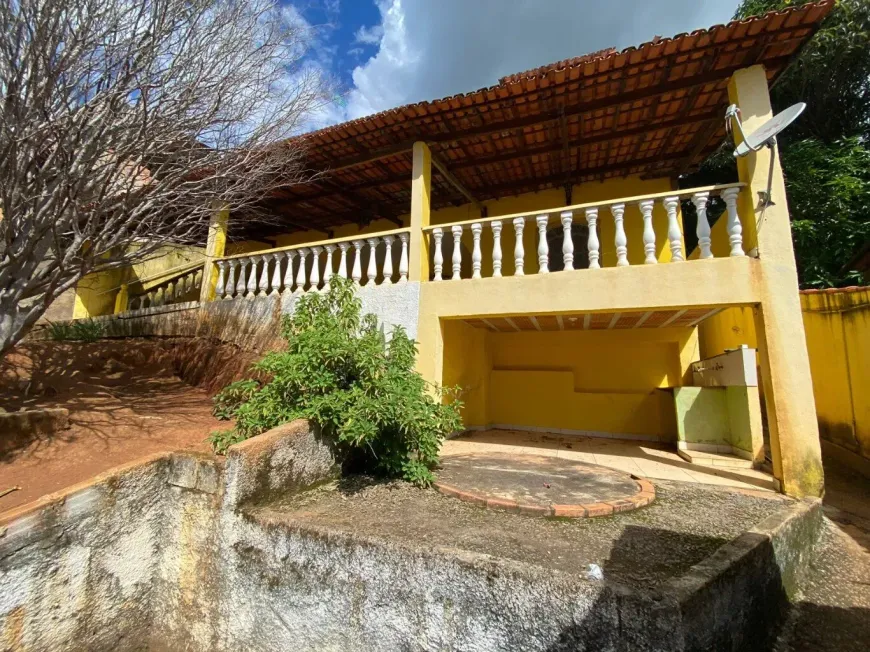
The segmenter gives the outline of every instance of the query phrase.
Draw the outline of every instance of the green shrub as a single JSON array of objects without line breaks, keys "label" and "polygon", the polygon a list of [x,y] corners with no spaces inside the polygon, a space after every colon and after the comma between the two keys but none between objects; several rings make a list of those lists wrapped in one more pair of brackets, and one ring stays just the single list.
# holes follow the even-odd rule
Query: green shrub
[{"label": "green shrub", "polygon": [[222,420],[226,420],[234,418],[237,410],[242,404],[251,399],[252,395],[260,388],[260,383],[254,380],[242,380],[230,384],[213,397],[213,415]]},{"label": "green shrub", "polygon": [[65,322],[49,322],[49,336],[56,341],[75,341],[94,342],[100,339],[104,334],[103,325],[91,319],[84,319]]},{"label": "green shrub", "polygon": [[[388,344],[373,315],[361,316],[361,305],[350,280],[333,277],[328,293],[309,293],[300,298],[293,315],[282,319],[281,334],[288,344],[287,351],[269,353],[253,367],[272,379],[260,386],[253,381],[232,384],[219,395],[222,412],[237,419],[234,429],[211,436],[215,449],[258,434],[299,417],[313,421],[367,472],[404,479],[424,486],[432,482],[431,470],[437,463],[442,438],[461,427],[460,402],[442,403],[442,397],[455,391],[430,386],[413,368],[417,344],[398,326]],[[233,401],[250,390],[247,400],[237,405]]]}]

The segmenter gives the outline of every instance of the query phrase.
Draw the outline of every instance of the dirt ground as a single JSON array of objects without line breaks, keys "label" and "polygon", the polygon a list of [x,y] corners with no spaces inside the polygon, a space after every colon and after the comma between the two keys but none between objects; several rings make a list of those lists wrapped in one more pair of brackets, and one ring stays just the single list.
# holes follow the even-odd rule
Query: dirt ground
[{"label": "dirt ground", "polygon": [[205,440],[211,431],[228,426],[211,416],[211,400],[204,390],[188,385],[174,375],[168,360],[144,355],[128,342],[102,342],[96,344],[48,343],[33,347],[22,347],[8,355],[0,367],[0,406],[8,411],[38,407],[64,407],[70,410],[70,428],[49,436],[36,437],[25,447],[0,455],[0,492],[15,485],[21,488],[0,498],[0,513],[82,481],[111,468],[157,452],[183,449],[209,451],[210,447]]}]

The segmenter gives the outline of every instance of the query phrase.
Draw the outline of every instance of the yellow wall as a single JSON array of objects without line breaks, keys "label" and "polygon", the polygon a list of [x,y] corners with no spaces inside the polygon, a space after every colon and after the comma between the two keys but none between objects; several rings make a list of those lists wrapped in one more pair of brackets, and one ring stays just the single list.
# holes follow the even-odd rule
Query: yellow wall
[{"label": "yellow wall", "polygon": [[697,351],[687,352],[695,344],[693,329],[678,329],[496,333],[471,327],[459,320],[442,320],[444,344],[443,380],[445,385],[460,384],[463,388],[462,398],[466,403],[463,418],[466,427],[482,427],[492,424],[623,434],[636,434],[672,440],[677,436],[673,399],[669,392],[659,389],[682,385],[688,362],[696,358]]},{"label": "yellow wall", "polygon": [[870,353],[870,288],[856,288],[846,290],[802,293],[801,298],[820,434],[823,438],[870,461]]},{"label": "yellow wall", "polygon": [[[79,281],[76,287],[76,295],[73,318],[78,319],[114,313],[115,299],[121,283],[133,284],[142,279],[150,279],[158,276],[162,272],[180,266],[202,260],[204,255],[203,249],[199,247],[164,247],[147,260],[138,263],[128,268],[110,270],[87,275]],[[152,281],[143,283],[143,289],[165,280],[157,278]]]}]

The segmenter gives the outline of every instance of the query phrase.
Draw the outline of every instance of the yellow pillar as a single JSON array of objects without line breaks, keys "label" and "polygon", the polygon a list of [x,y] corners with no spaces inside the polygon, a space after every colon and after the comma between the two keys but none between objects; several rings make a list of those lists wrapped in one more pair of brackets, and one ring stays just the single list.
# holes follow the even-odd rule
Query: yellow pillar
[{"label": "yellow pillar", "polygon": [[415,142],[412,149],[413,157],[410,222],[411,231],[409,241],[409,281],[427,281],[429,277],[428,237],[421,229],[430,225],[431,169],[431,153],[426,143],[422,142]]},{"label": "yellow pillar", "polygon": [[229,207],[225,203],[215,202],[210,222],[203,268],[200,302],[205,303],[213,300],[218,279],[218,268],[214,263],[215,259],[224,256],[226,242]]},{"label": "yellow pillar", "polygon": [[128,285],[123,283],[120,287],[115,300],[114,314],[118,314],[127,310],[129,298]]},{"label": "yellow pillar", "polygon": [[[739,180],[748,185],[741,194],[741,216],[755,216],[751,219],[744,218],[744,235],[750,238],[747,250],[758,246],[760,288],[762,300],[754,313],[775,476],[779,479],[783,492],[795,496],[821,496],[824,484],[818,428],[800,301],[797,274],[784,181],[777,151],[764,148],[738,161]],[[761,65],[736,72],[729,85],[729,98],[739,106],[746,131],[750,132],[772,117],[766,74]],[[770,204],[763,212],[759,194],[767,191],[770,156],[774,157]]]}]

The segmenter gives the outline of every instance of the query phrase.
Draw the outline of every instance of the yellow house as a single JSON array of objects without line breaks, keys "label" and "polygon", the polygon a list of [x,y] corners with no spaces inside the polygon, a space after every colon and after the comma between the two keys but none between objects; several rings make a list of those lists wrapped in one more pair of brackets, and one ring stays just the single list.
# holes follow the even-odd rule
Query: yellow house
[{"label": "yellow house", "polygon": [[[306,148],[309,167],[326,172],[316,183],[287,187],[262,199],[282,226],[253,224],[231,206],[216,211],[205,255],[199,307],[283,296],[289,306],[300,292],[322,290],[336,274],[359,283],[365,305],[387,324],[403,324],[419,342],[418,370],[433,383],[462,386],[466,428],[508,427],[651,440],[702,451],[700,432],[758,465],[768,447],[772,473],[782,491],[795,496],[822,494],[823,482],[819,438],[784,185],[776,150],[764,149],[736,161],[735,184],[683,189],[679,182],[723,142],[734,147],[725,130],[726,107],[736,103],[748,134],[772,116],[768,89],[833,6],[824,1],[618,51],[608,50],[505,77],[488,89],[398,108],[308,134],[297,141]],[[698,336],[707,321],[728,308],[743,309],[755,326],[761,379],[753,379],[754,363],[737,381],[704,383],[725,361],[704,362]],[[179,300],[176,285],[189,268],[118,301],[118,310],[152,308]],[[685,233],[682,215],[691,205],[692,233]],[[759,198],[767,191],[770,171],[770,204],[765,210]],[[766,412],[766,444],[762,444],[761,404]]]}]

